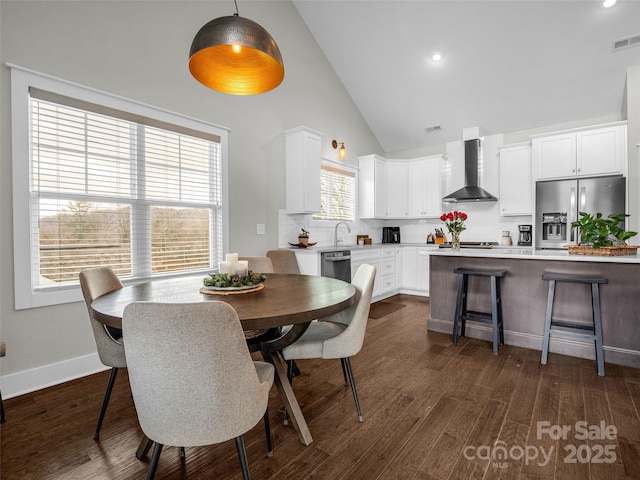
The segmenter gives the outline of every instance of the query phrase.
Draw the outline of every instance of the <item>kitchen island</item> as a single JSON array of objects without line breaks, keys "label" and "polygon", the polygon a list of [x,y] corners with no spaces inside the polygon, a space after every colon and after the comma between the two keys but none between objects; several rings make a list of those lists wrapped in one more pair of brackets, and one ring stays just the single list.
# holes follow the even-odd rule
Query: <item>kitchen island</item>
[{"label": "kitchen island", "polygon": [[[522,249],[497,249],[462,249],[459,253],[447,249],[434,250],[430,257],[430,316],[427,329],[452,334],[458,276],[452,272],[457,267],[499,270],[506,270],[507,274],[501,281],[505,343],[541,351],[548,290],[548,282],[542,280],[543,271],[606,277],[610,283],[600,286],[603,338],[605,362],[640,367],[640,257],[636,255],[615,257],[576,255],[569,255],[566,251]],[[591,299],[589,285],[560,283],[555,287],[554,319],[591,321]],[[593,342],[571,337],[551,336],[550,352],[592,359],[596,357]],[[481,311],[491,311],[489,282],[485,279],[469,278],[469,307]],[[491,326],[469,321],[466,336],[491,341]]]}]

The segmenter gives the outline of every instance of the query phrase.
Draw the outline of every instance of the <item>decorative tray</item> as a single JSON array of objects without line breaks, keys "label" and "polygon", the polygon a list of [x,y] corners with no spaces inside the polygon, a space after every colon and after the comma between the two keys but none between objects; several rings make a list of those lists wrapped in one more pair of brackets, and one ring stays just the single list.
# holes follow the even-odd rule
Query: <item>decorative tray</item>
[{"label": "decorative tray", "polygon": [[291,244],[289,245],[300,248],[305,248],[313,246],[317,244],[317,242],[316,242],[305,244],[300,243],[296,244],[289,242],[287,243]]},{"label": "decorative tray", "polygon": [[265,284],[261,283],[257,285],[251,285],[235,287],[216,287],[204,286],[200,288],[200,293],[206,294],[217,295],[224,295],[241,294],[255,292],[263,289]]}]

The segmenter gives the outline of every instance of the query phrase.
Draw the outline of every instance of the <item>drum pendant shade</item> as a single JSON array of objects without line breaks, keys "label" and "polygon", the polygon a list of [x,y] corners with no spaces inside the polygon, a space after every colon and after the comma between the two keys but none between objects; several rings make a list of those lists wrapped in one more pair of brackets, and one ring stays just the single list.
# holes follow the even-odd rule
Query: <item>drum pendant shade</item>
[{"label": "drum pendant shade", "polygon": [[258,24],[248,19],[234,15],[214,19],[202,27],[193,40],[190,52],[189,69],[194,78],[207,87],[224,93],[238,95],[250,95],[263,93],[272,90],[280,84],[284,77],[284,66],[278,46],[269,33]]}]

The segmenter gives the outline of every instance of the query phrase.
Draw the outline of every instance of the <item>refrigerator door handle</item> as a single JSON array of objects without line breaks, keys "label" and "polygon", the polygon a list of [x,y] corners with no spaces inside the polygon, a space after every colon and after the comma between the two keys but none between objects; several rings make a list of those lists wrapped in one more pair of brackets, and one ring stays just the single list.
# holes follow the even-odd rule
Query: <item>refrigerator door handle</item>
[{"label": "refrigerator door handle", "polygon": [[586,206],[586,200],[587,202],[586,195],[586,187],[582,186],[580,188],[580,206],[579,211],[584,211]]}]

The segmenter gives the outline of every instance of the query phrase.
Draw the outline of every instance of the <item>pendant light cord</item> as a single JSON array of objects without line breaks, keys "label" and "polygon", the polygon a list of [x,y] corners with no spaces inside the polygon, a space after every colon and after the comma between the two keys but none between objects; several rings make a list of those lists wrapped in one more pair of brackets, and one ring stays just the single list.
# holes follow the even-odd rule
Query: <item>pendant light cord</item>
[{"label": "pendant light cord", "polygon": [[239,16],[239,12],[237,2],[237,0],[234,0],[234,2],[236,9],[236,13],[233,15],[238,16]]}]

